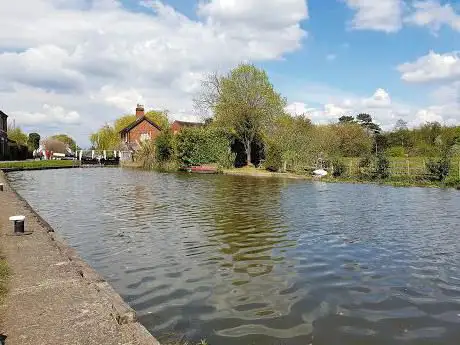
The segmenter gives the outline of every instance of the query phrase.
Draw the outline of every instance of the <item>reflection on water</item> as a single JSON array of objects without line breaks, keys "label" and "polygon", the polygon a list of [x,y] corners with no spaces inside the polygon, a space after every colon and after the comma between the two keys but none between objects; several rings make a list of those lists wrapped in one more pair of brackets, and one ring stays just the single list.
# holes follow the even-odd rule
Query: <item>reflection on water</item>
[{"label": "reflection on water", "polygon": [[16,188],[85,259],[111,282],[118,292],[137,310],[141,322],[156,336],[176,332],[194,340],[206,338],[211,345],[326,344],[458,344],[460,336],[460,256],[458,243],[460,219],[458,215],[460,196],[459,192],[417,188],[405,189],[365,185],[344,185],[243,177],[166,174],[117,169],[73,169],[65,170],[11,173],[9,177]]}]

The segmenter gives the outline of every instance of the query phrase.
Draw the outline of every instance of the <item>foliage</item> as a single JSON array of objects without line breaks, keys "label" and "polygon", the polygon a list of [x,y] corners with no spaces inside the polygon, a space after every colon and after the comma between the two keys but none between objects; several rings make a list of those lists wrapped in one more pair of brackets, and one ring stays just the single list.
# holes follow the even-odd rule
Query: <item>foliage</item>
[{"label": "foliage", "polygon": [[75,150],[76,148],[76,144],[75,140],[66,134],[57,134],[59,135],[54,135],[49,138],[52,139],[57,140],[67,145],[65,146],[71,149],[71,150]]},{"label": "foliage", "polygon": [[355,118],[352,116],[344,116],[346,115],[342,116],[338,119],[340,124],[356,123],[355,122]]},{"label": "foliage", "polygon": [[269,139],[267,143],[266,150],[266,154],[265,159],[264,166],[267,170],[274,171],[279,171],[284,167],[283,151],[279,142],[279,141],[273,139]]},{"label": "foliage", "polygon": [[372,159],[372,157],[368,155],[361,157],[359,161],[358,162],[359,174],[360,178],[372,178],[373,174]]},{"label": "foliage", "polygon": [[372,148],[372,140],[366,132],[360,125],[353,123],[343,123],[333,127],[334,130],[339,142],[339,152],[341,156],[348,157],[356,157],[365,154],[369,154]]},{"label": "foliage", "polygon": [[375,159],[375,168],[373,174],[373,178],[380,179],[385,179],[389,177],[389,161],[386,156],[382,155],[384,154],[379,154]]},{"label": "foliage", "polygon": [[342,160],[338,159],[333,159],[331,163],[332,163],[332,173],[333,177],[340,177],[344,175],[346,171],[346,167],[344,162]]},{"label": "foliage", "polygon": [[14,141],[19,145],[27,145],[28,140],[28,136],[22,131],[20,127],[11,126],[9,125],[7,130],[8,136],[9,139]]},{"label": "foliage", "polygon": [[[153,110],[145,113],[145,116],[157,124],[160,128],[164,129],[169,128],[169,124],[168,113],[167,111],[157,111]],[[128,114],[121,117],[114,121],[114,127],[115,131],[118,135],[119,132],[131,124],[136,121],[136,115],[132,114]]]},{"label": "foliage", "polygon": [[427,170],[430,175],[431,179],[435,181],[444,181],[448,175],[449,174],[450,166],[450,160],[446,157],[442,157],[436,160],[429,160],[426,164],[426,166]]},{"label": "foliage", "polygon": [[56,153],[63,153],[63,154],[67,152],[67,145],[63,142],[52,137],[48,138],[43,141],[43,146],[45,150],[50,151]]},{"label": "foliage", "polygon": [[157,136],[155,140],[157,161],[161,162],[165,162],[173,159],[174,153],[174,140],[172,132],[168,129],[163,131]]},{"label": "foliage", "polygon": [[274,89],[268,78],[266,72],[250,64],[241,64],[224,76],[220,77],[216,75],[211,76],[204,82],[202,92],[197,101],[198,105],[214,112],[215,118],[215,125],[226,130],[243,143],[247,158],[247,164],[251,164],[251,146],[257,136],[262,136],[271,127],[276,116],[283,113],[286,102]]},{"label": "foliage", "polygon": [[119,133],[111,126],[105,124],[100,130],[95,133],[91,134],[90,139],[93,148],[97,150],[115,150],[120,149],[121,145],[121,141]]},{"label": "foliage", "polygon": [[370,133],[374,134],[382,132],[380,126],[374,123],[372,117],[368,114],[362,113],[357,115],[356,119],[359,124],[364,128],[366,128],[369,132]]},{"label": "foliage", "polygon": [[33,151],[39,148],[41,136],[37,133],[29,133],[27,144],[29,148],[29,150]]},{"label": "foliage", "polygon": [[390,157],[404,157],[405,155],[405,151],[404,147],[400,146],[391,146],[393,147],[389,147],[386,151],[386,155],[387,155]]},{"label": "foliage", "polygon": [[185,128],[178,133],[176,137],[177,156],[180,163],[187,166],[193,165],[208,164],[214,163],[226,168],[232,166],[235,158],[231,153],[229,136],[225,131],[211,127],[206,127],[204,128]]}]

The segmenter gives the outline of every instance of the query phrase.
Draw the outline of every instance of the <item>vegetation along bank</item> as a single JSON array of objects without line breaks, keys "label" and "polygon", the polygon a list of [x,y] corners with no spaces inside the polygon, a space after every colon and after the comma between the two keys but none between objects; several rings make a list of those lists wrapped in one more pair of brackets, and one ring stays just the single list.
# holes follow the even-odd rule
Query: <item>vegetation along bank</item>
[{"label": "vegetation along bank", "polygon": [[[292,115],[286,112],[286,99],[274,89],[265,71],[252,65],[242,64],[222,76],[216,73],[207,76],[195,101],[196,110],[204,115],[203,127],[183,128],[177,134],[171,131],[167,111],[152,111],[145,114],[163,130],[153,139],[142,141],[134,156],[134,163],[145,168],[173,171],[184,167],[213,164],[221,170],[247,166],[273,172],[286,173],[310,177],[313,170],[321,168],[328,171],[328,181],[365,182],[372,181],[399,185],[450,186],[455,187],[460,185],[460,127],[443,125],[437,122],[430,122],[411,129],[403,119],[397,121],[392,129],[384,131],[374,120],[371,114],[360,113],[356,115],[344,114],[330,124],[313,124],[308,114]],[[107,125],[91,135],[93,150],[124,150],[118,130],[134,119],[135,115],[126,115],[115,121],[113,126]]]}]

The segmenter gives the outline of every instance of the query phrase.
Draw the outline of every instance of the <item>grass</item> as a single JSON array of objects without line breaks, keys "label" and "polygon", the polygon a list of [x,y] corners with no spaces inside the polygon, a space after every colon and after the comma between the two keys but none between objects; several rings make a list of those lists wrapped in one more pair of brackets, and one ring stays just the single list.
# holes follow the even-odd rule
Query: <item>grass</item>
[{"label": "grass", "polygon": [[0,162],[0,169],[35,169],[44,168],[65,167],[70,167],[80,165],[80,161],[68,160],[28,160],[26,161]]},{"label": "grass", "polygon": [[5,259],[4,258],[0,256],[0,304],[1,304],[7,292],[7,283],[9,275],[10,272],[7,264]]}]

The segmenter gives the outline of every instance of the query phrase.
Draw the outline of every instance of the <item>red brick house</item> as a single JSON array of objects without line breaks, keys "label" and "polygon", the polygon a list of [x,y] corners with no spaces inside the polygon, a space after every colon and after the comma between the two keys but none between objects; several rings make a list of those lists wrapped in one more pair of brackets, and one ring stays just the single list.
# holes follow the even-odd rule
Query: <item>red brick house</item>
[{"label": "red brick house", "polygon": [[202,123],[190,122],[181,121],[175,120],[171,126],[171,131],[172,129],[173,134],[177,134],[182,128],[197,128],[205,126]]},{"label": "red brick house", "polygon": [[161,131],[161,127],[157,124],[145,116],[144,106],[138,104],[136,108],[136,120],[132,123],[120,131],[120,135],[123,143],[130,149],[137,149],[142,141],[147,140],[153,139],[157,137]]},{"label": "red brick house", "polygon": [[0,111],[0,160],[4,160],[8,158],[9,154],[8,153],[8,145],[7,124],[7,119],[8,117],[4,112]]}]

